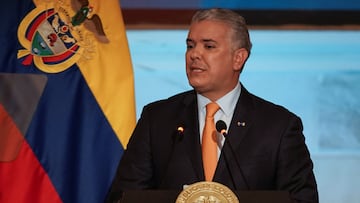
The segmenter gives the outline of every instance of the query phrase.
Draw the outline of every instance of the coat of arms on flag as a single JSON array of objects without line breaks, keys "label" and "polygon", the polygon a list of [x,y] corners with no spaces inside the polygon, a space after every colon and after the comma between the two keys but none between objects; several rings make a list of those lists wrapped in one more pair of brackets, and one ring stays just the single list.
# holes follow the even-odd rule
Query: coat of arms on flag
[{"label": "coat of arms on flag", "polygon": [[18,54],[18,58],[25,57],[22,63],[26,65],[33,63],[42,71],[50,73],[54,73],[63,71],[78,61],[84,59],[90,59],[97,42],[107,43],[108,40],[103,29],[100,17],[96,13],[96,6],[90,5],[88,1],[71,0],[71,2],[61,1],[62,0],[52,1],[48,0],[46,1],[34,0],[36,8],[26,15],[20,24],[18,30],[18,37],[19,41],[26,50],[19,50]]}]

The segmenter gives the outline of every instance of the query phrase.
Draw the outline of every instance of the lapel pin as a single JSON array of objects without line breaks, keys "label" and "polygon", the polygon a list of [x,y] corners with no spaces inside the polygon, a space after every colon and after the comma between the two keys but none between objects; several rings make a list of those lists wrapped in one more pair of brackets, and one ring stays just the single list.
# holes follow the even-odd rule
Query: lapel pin
[{"label": "lapel pin", "polygon": [[237,126],[241,127],[240,126],[244,127],[246,124],[247,123],[238,121],[237,124]]}]

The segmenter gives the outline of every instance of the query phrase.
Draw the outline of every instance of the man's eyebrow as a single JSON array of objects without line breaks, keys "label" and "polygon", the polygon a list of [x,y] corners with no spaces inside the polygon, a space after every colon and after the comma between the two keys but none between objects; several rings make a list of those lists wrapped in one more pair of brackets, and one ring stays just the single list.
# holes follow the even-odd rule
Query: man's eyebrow
[{"label": "man's eyebrow", "polygon": [[192,42],[193,42],[193,40],[189,38],[187,38],[186,41],[187,43]]},{"label": "man's eyebrow", "polygon": [[200,41],[205,42],[212,42],[216,43],[216,41],[212,39],[203,39]]},{"label": "man's eyebrow", "polygon": [[[201,42],[212,42],[216,43],[216,41],[212,39],[202,39]],[[190,38],[187,38],[186,41],[187,43],[192,42],[194,42],[194,40]]]}]

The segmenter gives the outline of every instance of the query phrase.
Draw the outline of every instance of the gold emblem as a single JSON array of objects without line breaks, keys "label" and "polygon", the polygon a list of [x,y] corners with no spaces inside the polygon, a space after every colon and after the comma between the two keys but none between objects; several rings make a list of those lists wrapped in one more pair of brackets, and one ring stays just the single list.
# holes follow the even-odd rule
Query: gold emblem
[{"label": "gold emblem", "polygon": [[239,203],[239,201],[236,195],[227,187],[226,186],[216,182],[210,182],[205,181],[201,182],[198,182],[191,185],[185,188],[178,196],[176,200],[176,203]]},{"label": "gold emblem", "polygon": [[65,70],[82,60],[90,60],[95,53],[97,42],[104,43],[109,43],[109,40],[105,34],[100,17],[96,12],[98,7],[99,1],[93,1],[92,5],[86,0],[33,0],[36,7],[27,14],[22,20],[18,28],[18,39],[23,48],[18,51],[18,59],[22,58],[22,65],[30,65],[34,63],[36,67],[45,72],[50,73],[57,73]]}]

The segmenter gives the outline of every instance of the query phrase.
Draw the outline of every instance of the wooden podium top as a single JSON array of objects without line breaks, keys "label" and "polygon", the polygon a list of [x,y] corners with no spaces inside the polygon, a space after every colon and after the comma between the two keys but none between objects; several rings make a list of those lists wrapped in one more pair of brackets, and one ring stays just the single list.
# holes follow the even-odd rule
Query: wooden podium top
[{"label": "wooden podium top", "polygon": [[[165,190],[141,190],[137,191],[127,191],[123,193],[120,203],[175,203],[176,200],[181,191]],[[240,203],[290,203],[292,202],[290,198],[289,193],[285,191],[234,191],[238,198]]]}]

